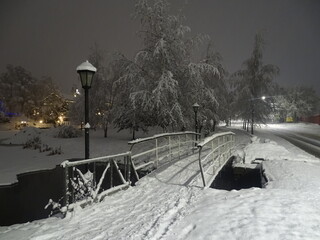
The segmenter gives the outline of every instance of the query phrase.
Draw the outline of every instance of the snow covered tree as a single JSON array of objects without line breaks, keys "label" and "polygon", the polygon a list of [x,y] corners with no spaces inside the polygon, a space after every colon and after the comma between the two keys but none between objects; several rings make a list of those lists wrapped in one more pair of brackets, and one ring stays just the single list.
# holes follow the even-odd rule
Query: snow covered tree
[{"label": "snow covered tree", "polygon": [[7,66],[6,72],[3,73],[0,78],[0,98],[5,104],[9,112],[25,113],[27,104],[32,103],[32,90],[36,81],[28,71],[22,67],[18,66],[8,65]]},{"label": "snow covered tree", "polygon": [[[127,122],[128,126],[122,125],[122,128],[132,128],[132,123],[136,123],[142,121],[140,125],[145,127],[152,126],[161,126],[165,132],[170,127],[172,130],[184,128],[191,123],[192,105],[198,99],[207,98],[202,101],[215,102],[214,92],[206,87],[205,77],[216,75],[218,73],[217,68],[210,64],[204,62],[196,63],[191,62],[191,53],[197,43],[199,43],[199,37],[191,38],[187,36],[190,33],[191,29],[183,24],[184,17],[177,15],[171,15],[168,2],[164,0],[157,0],[152,2],[152,4],[145,0],[139,0],[136,4],[135,18],[141,21],[141,29],[138,34],[141,38],[143,47],[136,55],[127,67],[125,74],[120,78],[118,82],[127,85],[125,89],[128,93],[127,103],[118,110],[125,111],[124,115],[132,111],[137,113],[130,117],[137,118]],[[121,118],[117,118],[116,123],[120,121]]]},{"label": "snow covered tree", "polygon": [[250,58],[243,63],[244,69],[240,70],[233,75],[235,79],[235,88],[237,92],[237,107],[239,110],[239,116],[246,120],[251,120],[252,130],[253,128],[254,121],[264,122],[271,110],[270,105],[266,102],[261,100],[261,97],[265,95],[269,95],[270,91],[272,87],[272,82],[275,76],[279,75],[279,69],[277,66],[270,64],[264,65],[262,60],[263,56],[263,52],[264,42],[263,38],[261,34],[256,34],[254,41],[254,46],[252,54]]},{"label": "snow covered tree", "polygon": [[301,87],[296,87],[282,90],[281,95],[275,96],[275,104],[279,113],[279,114],[284,122],[288,116],[296,122],[302,117],[306,117],[318,114],[318,107],[320,104],[320,99],[317,95],[314,89],[300,86]]},{"label": "snow covered tree", "polygon": [[112,54],[111,59],[108,64],[106,68],[106,77],[104,83],[104,87],[106,92],[101,97],[105,96],[105,101],[100,103],[102,103],[100,109],[102,109],[102,115],[105,134],[105,138],[107,135],[108,125],[114,121],[116,111],[115,106],[117,101],[122,103],[123,99],[119,97],[121,91],[119,89],[121,86],[117,83],[118,79],[122,77],[127,67],[128,63],[125,57],[120,53],[117,52]]},{"label": "snow covered tree", "polygon": [[1,75],[0,80],[0,99],[6,104],[7,111],[19,113],[35,119],[40,116],[40,112],[43,106],[43,100],[51,94],[58,94],[59,90],[53,82],[51,78],[45,77],[39,80],[33,77],[27,70],[22,67],[18,66],[8,65],[6,72]]},{"label": "snow covered tree", "polygon": [[215,50],[212,40],[207,44],[206,55],[202,62],[210,65],[212,69],[210,73],[203,76],[203,78],[205,85],[205,89],[208,93],[202,96],[210,95],[209,102],[207,99],[203,104],[205,107],[205,117],[207,120],[212,120],[213,122],[212,130],[214,130],[216,123],[222,120],[228,121],[230,113],[229,92],[227,83],[226,78],[228,74],[222,63],[223,59],[220,53]]},{"label": "snow covered tree", "polygon": [[56,124],[60,116],[66,116],[67,113],[69,108],[68,109],[68,104],[66,100],[57,92],[52,92],[41,101],[40,114],[41,118],[43,118],[46,123],[51,123]]},{"label": "snow covered tree", "polygon": [[[54,94],[60,95],[59,90],[50,77],[43,77],[39,80],[36,80],[31,90],[32,99],[26,107],[26,109],[25,114],[29,117],[35,119],[33,120],[38,120],[43,118],[41,114],[40,113],[43,109],[43,105],[44,101],[49,95]],[[57,110],[52,110],[55,111]],[[56,120],[55,118],[54,121]]]}]

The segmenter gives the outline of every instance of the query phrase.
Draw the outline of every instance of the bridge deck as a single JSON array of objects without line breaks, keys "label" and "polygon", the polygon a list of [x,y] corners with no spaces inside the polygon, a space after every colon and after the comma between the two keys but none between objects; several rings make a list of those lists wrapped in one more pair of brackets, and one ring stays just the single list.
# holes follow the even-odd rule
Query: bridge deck
[{"label": "bridge deck", "polygon": [[195,186],[202,187],[198,158],[197,152],[194,154],[181,159],[177,159],[170,162],[164,164],[147,176],[151,178],[155,178],[159,181],[163,183],[176,185],[187,186]]}]

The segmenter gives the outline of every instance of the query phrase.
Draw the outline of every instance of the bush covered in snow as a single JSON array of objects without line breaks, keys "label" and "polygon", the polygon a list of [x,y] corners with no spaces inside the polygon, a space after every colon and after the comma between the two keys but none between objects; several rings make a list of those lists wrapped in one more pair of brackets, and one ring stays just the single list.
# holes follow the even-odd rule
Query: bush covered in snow
[{"label": "bush covered in snow", "polygon": [[76,138],[81,136],[82,134],[81,130],[78,129],[72,126],[61,126],[63,127],[59,127],[58,132],[56,136],[56,137],[61,138]]},{"label": "bush covered in snow", "polygon": [[34,136],[34,137],[27,140],[23,146],[23,148],[34,149],[41,149],[41,138],[38,136]]},{"label": "bush covered in snow", "polygon": [[29,139],[24,143],[23,148],[26,149],[35,149],[33,150],[39,149],[39,152],[50,152],[46,155],[49,156],[50,156],[58,154],[62,154],[61,146],[59,147],[54,147],[56,148],[51,147],[47,144],[43,144],[41,140],[40,136],[32,136],[34,137]]}]

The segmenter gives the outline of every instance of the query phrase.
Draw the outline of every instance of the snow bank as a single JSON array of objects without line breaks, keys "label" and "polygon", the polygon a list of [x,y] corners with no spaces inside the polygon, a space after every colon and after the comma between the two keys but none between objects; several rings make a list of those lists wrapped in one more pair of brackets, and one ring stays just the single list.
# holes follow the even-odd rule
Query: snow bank
[{"label": "snow bank", "polygon": [[262,157],[266,159],[263,163],[269,182],[266,189],[260,189],[254,188],[231,192],[209,189],[206,190],[197,202],[196,206],[185,218],[180,221],[170,233],[166,239],[254,239],[260,240],[266,239],[320,239],[320,231],[318,227],[320,224],[320,208],[319,204],[320,198],[320,179],[319,175],[320,169],[320,159],[312,158],[302,152],[297,156],[278,144],[274,141],[264,140],[254,137],[251,143],[244,150],[247,162],[257,158]]}]

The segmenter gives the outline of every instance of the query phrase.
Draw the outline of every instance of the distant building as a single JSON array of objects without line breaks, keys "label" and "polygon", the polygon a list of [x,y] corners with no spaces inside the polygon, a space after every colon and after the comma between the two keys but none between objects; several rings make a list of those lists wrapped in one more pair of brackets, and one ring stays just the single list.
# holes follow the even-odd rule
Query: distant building
[{"label": "distant building", "polygon": [[303,117],[302,116],[301,121],[304,122],[319,124],[320,126],[320,114],[316,115],[308,117]]}]

